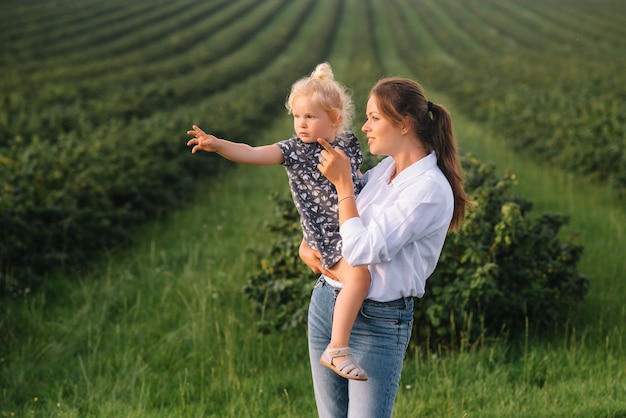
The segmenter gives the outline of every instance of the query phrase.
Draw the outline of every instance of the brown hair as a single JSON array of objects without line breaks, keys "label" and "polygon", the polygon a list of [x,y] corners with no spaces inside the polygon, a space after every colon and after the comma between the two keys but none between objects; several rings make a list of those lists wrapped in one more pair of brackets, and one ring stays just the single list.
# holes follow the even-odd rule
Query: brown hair
[{"label": "brown hair", "polygon": [[305,96],[314,99],[326,112],[331,118],[337,120],[340,124],[338,130],[346,130],[350,128],[354,111],[354,106],[350,95],[345,87],[335,80],[331,67],[328,63],[322,63],[317,65],[311,75],[298,80],[293,84],[285,105],[291,114],[295,99]]},{"label": "brown hair", "polygon": [[417,137],[428,151],[435,151],[438,165],[450,184],[454,195],[454,210],[449,230],[458,230],[465,216],[465,209],[469,202],[463,187],[463,175],[456,144],[452,129],[451,117],[445,107],[433,103],[427,100],[421,85],[409,79],[401,78],[386,78],[379,81],[372,89],[370,95],[375,97],[379,111],[396,126],[401,126],[407,117],[410,119],[412,128]]}]

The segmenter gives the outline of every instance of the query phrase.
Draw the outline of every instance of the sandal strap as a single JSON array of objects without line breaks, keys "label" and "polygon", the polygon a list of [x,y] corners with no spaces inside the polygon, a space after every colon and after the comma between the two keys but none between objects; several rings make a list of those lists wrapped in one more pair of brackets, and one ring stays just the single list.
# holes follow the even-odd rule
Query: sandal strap
[{"label": "sandal strap", "polygon": [[327,347],[326,352],[332,360],[332,358],[333,358],[345,356],[352,356],[352,351],[350,347],[335,348],[333,347]]},{"label": "sandal strap", "polygon": [[350,357],[335,367],[340,371],[348,375],[355,376],[360,376],[364,374],[364,372],[356,363],[353,357]]}]

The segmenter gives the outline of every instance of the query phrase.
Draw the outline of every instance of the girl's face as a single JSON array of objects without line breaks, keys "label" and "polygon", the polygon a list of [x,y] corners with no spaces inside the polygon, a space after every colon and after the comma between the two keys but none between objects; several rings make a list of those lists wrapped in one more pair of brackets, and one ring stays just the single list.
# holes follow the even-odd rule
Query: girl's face
[{"label": "girl's face", "polygon": [[362,127],[362,131],[366,134],[371,153],[375,155],[388,156],[392,156],[399,150],[399,146],[402,142],[399,137],[401,137],[401,129],[395,126],[379,112],[378,106],[375,97],[371,96],[368,101],[366,111],[367,120]]},{"label": "girl's face", "polygon": [[294,119],[294,129],[297,136],[305,143],[316,143],[318,138],[323,138],[329,142],[333,142],[338,128],[338,124],[332,120],[326,111],[314,100],[308,97],[299,97],[294,100],[292,108],[292,112]]}]

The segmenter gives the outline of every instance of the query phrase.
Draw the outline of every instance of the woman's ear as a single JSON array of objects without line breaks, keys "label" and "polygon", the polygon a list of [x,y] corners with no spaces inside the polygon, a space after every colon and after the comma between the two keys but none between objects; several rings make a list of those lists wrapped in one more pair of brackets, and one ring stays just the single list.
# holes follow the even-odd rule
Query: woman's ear
[{"label": "woman's ear", "polygon": [[410,117],[409,116],[405,116],[403,119],[403,121],[401,127],[401,131],[403,135],[406,135],[412,128],[412,121]]}]

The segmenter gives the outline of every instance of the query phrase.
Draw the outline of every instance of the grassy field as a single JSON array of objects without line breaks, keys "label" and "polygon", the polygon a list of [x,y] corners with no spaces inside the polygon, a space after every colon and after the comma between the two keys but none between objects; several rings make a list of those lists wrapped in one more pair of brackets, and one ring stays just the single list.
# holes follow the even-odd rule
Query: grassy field
[{"label": "grassy field", "polygon": [[[255,268],[255,252],[263,249],[263,226],[276,215],[268,196],[273,192],[287,193],[285,174],[280,167],[239,167],[212,182],[201,181],[194,208],[177,212],[138,231],[139,244],[124,252],[106,254],[94,271],[77,272],[76,277],[55,277],[46,289],[20,302],[13,301],[4,320],[12,323],[9,341],[11,349],[2,360],[0,416],[131,417],[315,417],[304,330],[259,337],[255,330],[255,314],[242,292],[247,272]],[[626,353],[623,345],[626,314],[618,302],[622,288],[594,288],[571,334],[556,330],[549,340],[528,336],[511,345],[500,341],[486,341],[451,354],[409,352],[395,412],[397,417],[431,416],[470,417],[622,417],[626,415],[623,400],[626,395]],[[546,178],[547,190],[533,189],[533,199],[552,196],[551,190],[562,186],[558,176]],[[575,208],[586,200],[582,194],[568,194],[563,203]],[[460,137],[478,140],[469,125],[460,124]],[[268,141],[288,128],[288,122],[268,131]],[[586,209],[571,216],[602,217],[604,212],[591,213]],[[532,173],[537,167],[520,165],[519,173]],[[590,310],[601,314],[588,318]],[[602,271],[600,262],[594,271]]]},{"label": "grassy field", "polygon": [[[96,126],[100,138],[135,137],[151,129],[176,142],[191,123],[228,115],[231,97],[248,99],[232,117],[256,113],[250,99],[258,99],[268,117],[248,123],[264,123],[254,140],[265,143],[286,137],[292,129],[289,116],[275,117],[283,103],[268,104],[263,88],[271,77],[306,55],[300,45],[315,33],[315,23],[329,28],[327,13],[337,13],[330,44],[309,43],[310,61],[329,59],[338,78],[353,88],[360,113],[369,87],[381,74],[405,75],[423,82],[430,99],[450,107],[460,148],[517,173],[520,192],[535,204],[534,213],[551,211],[568,214],[572,220],[563,234],[576,234],[586,250],[579,267],[592,279],[589,295],[567,329],[558,328],[544,336],[522,335],[512,341],[484,340],[451,353],[410,351],[405,363],[395,417],[626,417],[626,309],[624,304],[626,264],[626,204],[609,185],[537,160],[536,154],[513,151],[495,123],[481,121],[462,106],[473,99],[458,94],[459,79],[445,81],[446,70],[472,77],[475,56],[491,60],[527,53],[545,60],[532,63],[539,74],[546,75],[546,64],[557,68],[580,55],[581,90],[587,91],[585,59],[607,62],[607,68],[619,67],[616,46],[623,45],[623,5],[613,0],[592,3],[570,0],[562,11],[560,2],[530,0],[526,3],[483,0],[479,2],[398,0],[392,5],[375,1],[320,2],[325,8],[315,8],[312,2],[197,1],[137,3],[62,0],[55,3],[10,1],[1,6],[2,76],[2,139],[19,131],[25,136],[61,131],[61,125],[80,126],[72,135],[80,138]],[[256,314],[241,290],[268,240],[265,225],[277,215],[270,193],[288,194],[286,177],[281,167],[241,167],[234,167],[216,177],[198,177],[193,204],[133,230],[134,246],[101,254],[92,265],[52,274],[37,292],[2,301],[0,364],[0,417],[316,417],[307,356],[306,329],[260,336],[255,327]],[[275,60],[267,60],[270,51],[286,51]],[[613,73],[611,81],[622,85],[623,75]],[[510,82],[511,96],[519,93],[520,86]],[[247,42],[250,33],[258,33],[255,42]],[[516,77],[502,73],[499,78],[508,80]]]}]

